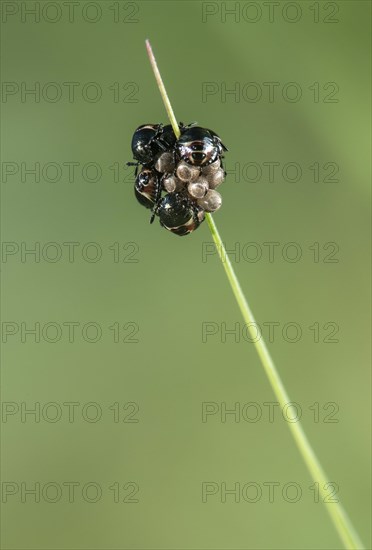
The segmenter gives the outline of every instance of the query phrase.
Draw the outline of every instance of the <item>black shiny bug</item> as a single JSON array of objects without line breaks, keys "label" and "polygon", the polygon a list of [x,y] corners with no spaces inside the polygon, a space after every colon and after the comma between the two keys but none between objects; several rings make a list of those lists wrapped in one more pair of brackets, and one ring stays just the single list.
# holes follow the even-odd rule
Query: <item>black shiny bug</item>
[{"label": "black shiny bug", "polygon": [[204,219],[204,210],[194,202],[184,193],[170,193],[160,200],[160,201],[156,208],[155,213],[159,216],[160,224],[166,229],[179,236],[185,236],[197,229]]},{"label": "black shiny bug", "polygon": [[134,188],[135,195],[137,199],[140,204],[147,208],[153,208],[156,203],[159,199],[161,191],[161,185],[159,177],[156,171],[149,169],[145,168],[138,174],[135,181]]},{"label": "black shiny bug", "polygon": [[145,207],[154,210],[150,219],[150,223],[153,223],[155,215],[155,209],[161,198],[162,186],[161,179],[158,173],[152,169],[144,168],[136,177],[134,187],[134,192],[137,199],[140,204]]},{"label": "black shiny bug", "polygon": [[223,152],[228,150],[216,133],[211,130],[197,126],[185,127],[185,128],[175,145],[178,158],[193,166],[204,167],[214,162],[217,158],[222,156]]},{"label": "black shiny bug", "polygon": [[168,151],[173,149],[176,142],[176,138],[171,125],[155,124],[146,124],[138,127],[133,134],[131,146],[133,157],[138,162],[132,163],[126,163],[129,165],[134,165],[138,167],[138,164],[148,167],[152,167],[158,155],[163,152]]}]

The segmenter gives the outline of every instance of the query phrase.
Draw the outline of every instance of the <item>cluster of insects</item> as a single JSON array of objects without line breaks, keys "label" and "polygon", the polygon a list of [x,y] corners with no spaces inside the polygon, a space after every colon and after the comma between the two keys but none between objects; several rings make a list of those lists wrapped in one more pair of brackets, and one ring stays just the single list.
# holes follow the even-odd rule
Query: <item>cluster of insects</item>
[{"label": "cluster of insects", "polygon": [[177,140],[171,125],[151,124],[142,125],[135,130],[131,146],[135,161],[127,164],[136,166],[134,192],[139,203],[152,211],[150,221],[151,224],[158,215],[161,226],[179,236],[187,235],[197,229],[205,218],[205,212],[213,212],[219,209],[222,203],[221,194],[215,189],[224,181],[226,174],[222,165],[223,152],[228,150],[217,134],[211,130],[197,126],[193,123],[186,126],[180,123],[180,136]]}]

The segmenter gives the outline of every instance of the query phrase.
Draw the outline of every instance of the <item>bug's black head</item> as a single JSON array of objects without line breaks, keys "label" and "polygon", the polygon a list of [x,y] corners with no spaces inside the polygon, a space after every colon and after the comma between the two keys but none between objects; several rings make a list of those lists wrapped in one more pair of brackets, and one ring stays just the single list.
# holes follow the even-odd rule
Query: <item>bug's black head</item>
[{"label": "bug's black head", "polygon": [[223,151],[223,147],[219,138],[215,133],[205,128],[194,126],[185,129],[176,144],[177,153],[180,158],[191,165],[203,167],[213,163]]},{"label": "bug's black head", "polygon": [[161,136],[159,136],[159,142],[165,146],[166,150],[172,150],[176,142],[176,137],[173,130],[172,125],[168,124],[170,125],[165,125],[162,130]]}]

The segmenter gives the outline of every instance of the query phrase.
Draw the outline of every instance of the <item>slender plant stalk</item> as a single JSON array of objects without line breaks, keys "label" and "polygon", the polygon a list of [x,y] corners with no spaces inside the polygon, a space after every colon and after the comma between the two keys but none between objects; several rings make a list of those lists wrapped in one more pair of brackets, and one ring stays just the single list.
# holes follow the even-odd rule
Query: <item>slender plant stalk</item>
[{"label": "slender plant stalk", "polygon": [[[293,407],[293,417],[296,418],[296,409],[291,405],[291,401],[283,384],[263,338],[257,338],[256,321],[241,287],[218,231],[217,227],[211,214],[206,213],[206,218],[221,261],[243,317],[246,322],[257,352],[275,395],[281,406],[286,406],[290,412]],[[318,484],[319,492],[345,548],[350,549],[364,549],[363,544],[340,502],[328,502],[329,492],[332,487],[329,480],[312,448],[308,439],[303,430],[301,422],[288,422],[289,427],[302,457],[314,481]],[[177,139],[180,135],[180,130],[158,68],[149,40],[146,40],[146,47],[152,67],[167,113]]]}]

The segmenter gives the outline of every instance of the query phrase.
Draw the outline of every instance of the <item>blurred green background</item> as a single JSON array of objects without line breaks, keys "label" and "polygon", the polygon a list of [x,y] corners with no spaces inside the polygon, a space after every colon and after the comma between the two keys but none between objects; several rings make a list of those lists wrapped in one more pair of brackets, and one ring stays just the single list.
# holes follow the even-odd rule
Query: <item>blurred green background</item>
[{"label": "blurred green background", "polygon": [[[130,143],[133,130],[142,123],[167,122],[143,43],[150,38],[178,120],[197,123],[215,129],[229,148],[226,158],[227,179],[221,188],[224,204],[215,218],[242,285],[292,400],[298,404],[304,428],[366,547],[370,548],[370,445],[369,312],[370,2],[119,2],[2,2],[2,341],[2,453],[2,546],[11,549],[122,549],[342,548],[323,503],[317,501],[315,489],[278,406],[269,416],[269,403],[276,402],[253,346],[245,337],[244,325],[220,263],[213,251],[207,223],[189,237],[180,238],[149,222],[149,214],[133,197],[133,173],[124,164],[131,159]],[[215,494],[202,497],[206,481]],[[27,172],[39,162],[40,176]],[[223,414],[234,407],[241,415]],[[203,329],[215,332],[203,339]],[[26,414],[33,407],[40,415]]]}]

